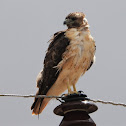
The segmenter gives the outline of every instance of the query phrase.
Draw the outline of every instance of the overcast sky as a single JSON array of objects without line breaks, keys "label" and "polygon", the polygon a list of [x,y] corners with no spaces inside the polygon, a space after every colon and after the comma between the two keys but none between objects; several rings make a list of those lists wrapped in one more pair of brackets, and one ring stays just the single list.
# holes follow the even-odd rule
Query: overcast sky
[{"label": "overcast sky", "polygon": [[[69,13],[74,12],[84,12],[89,23],[92,36],[93,36],[96,42],[97,49],[96,54],[96,62],[88,72],[82,77],[80,79],[77,84],[77,90],[83,90],[90,98],[97,99],[103,99],[101,100],[120,102],[126,103],[126,66],[125,68],[126,60],[126,38],[125,40],[126,32],[126,4],[125,0],[87,0],[61,0],[63,1],[55,0],[48,0],[44,1],[40,0],[0,0],[0,94],[4,93],[8,94],[35,94],[37,90],[36,85],[36,77],[40,70],[42,69],[45,52],[48,46],[48,41],[55,32],[66,29],[66,26],[63,26],[63,22],[65,18]],[[58,126],[62,119],[62,117],[57,116],[53,114],[53,109],[61,103],[55,100],[51,101],[40,116],[39,121],[36,115],[32,117],[30,107],[33,102],[33,98],[26,99],[24,98],[18,98],[0,97],[0,122],[1,126],[11,126],[9,125],[18,126],[48,126],[52,125],[54,126]],[[97,104],[99,110],[91,115],[97,126],[126,126],[126,108],[109,105]]]}]

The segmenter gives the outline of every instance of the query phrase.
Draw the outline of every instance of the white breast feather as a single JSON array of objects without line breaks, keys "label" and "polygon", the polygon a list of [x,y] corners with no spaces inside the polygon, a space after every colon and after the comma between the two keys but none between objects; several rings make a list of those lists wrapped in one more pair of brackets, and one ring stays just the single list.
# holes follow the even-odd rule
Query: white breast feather
[{"label": "white breast feather", "polygon": [[[87,68],[90,64],[93,59],[95,51],[95,46],[94,41],[89,31],[86,31],[74,28],[70,28],[72,29],[68,29],[65,34],[67,38],[71,39],[70,40],[70,44],[67,48],[62,57],[62,60],[57,66],[59,69],[60,70],[66,62],[69,59],[73,57],[74,57],[72,63],[73,61],[74,66],[77,65],[81,66],[79,65],[83,64],[82,66],[84,67],[86,63],[86,70]],[[86,62],[85,60],[86,58]]]}]

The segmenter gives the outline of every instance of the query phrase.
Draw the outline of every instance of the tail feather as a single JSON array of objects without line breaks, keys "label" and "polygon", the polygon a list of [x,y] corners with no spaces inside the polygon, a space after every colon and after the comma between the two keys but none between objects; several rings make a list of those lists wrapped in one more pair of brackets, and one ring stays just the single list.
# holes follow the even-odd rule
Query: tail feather
[{"label": "tail feather", "polygon": [[48,103],[51,99],[52,98],[43,98],[45,99],[38,98],[37,101],[34,102],[31,108],[32,110],[33,108],[32,115],[39,115],[44,109]]},{"label": "tail feather", "polygon": [[[47,93],[44,93],[40,90],[39,89],[36,95],[45,94],[43,95],[49,96],[53,95],[54,96],[58,96],[59,95],[67,89],[67,85],[64,85],[65,81],[66,80],[61,80],[60,78],[64,78],[62,77],[63,75],[64,77],[65,72],[61,75],[61,77],[58,78],[60,79],[57,79],[57,80],[53,85],[48,91]],[[33,110],[32,114],[35,115],[39,115],[44,109],[48,103],[52,98],[43,98],[45,99],[41,98],[35,98],[35,100],[31,107],[32,110],[33,108]]]},{"label": "tail feather", "polygon": [[[31,107],[31,110],[34,109],[35,106],[38,100],[38,98],[35,98],[33,103]],[[36,94],[37,95],[41,94],[39,93],[39,91],[40,93],[39,89]]]},{"label": "tail feather", "polygon": [[36,103],[38,99],[36,99],[32,105],[31,108],[31,110],[34,109]]}]

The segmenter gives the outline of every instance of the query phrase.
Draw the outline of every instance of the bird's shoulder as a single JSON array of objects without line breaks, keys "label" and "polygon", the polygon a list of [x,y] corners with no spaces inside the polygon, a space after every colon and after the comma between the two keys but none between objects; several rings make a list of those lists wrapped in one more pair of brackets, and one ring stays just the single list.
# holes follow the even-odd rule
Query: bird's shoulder
[{"label": "bird's shoulder", "polygon": [[61,31],[54,33],[53,37],[49,40],[50,43],[47,51],[49,51],[53,46],[57,46],[55,45],[56,43],[62,45],[60,44],[64,45],[62,44],[68,44],[69,43],[69,39],[67,38],[65,34],[66,32],[66,30],[62,31]]},{"label": "bird's shoulder", "polygon": [[66,31],[67,30],[63,31],[60,31],[55,33],[51,39],[50,42],[49,47],[48,47],[46,55],[44,61],[44,65],[48,59],[48,61],[50,61],[55,62],[56,60],[55,66],[56,65],[57,65],[61,59],[62,58],[62,54],[65,52],[66,48],[70,43],[69,37],[68,39],[65,35]]},{"label": "bird's shoulder", "polygon": [[[55,82],[59,74],[59,72],[57,72],[57,68],[55,68],[62,59],[62,56],[70,42],[70,40],[65,36],[65,32],[67,31],[60,31],[55,33],[50,41],[50,43],[45,56],[44,61],[44,66],[42,71],[44,71],[39,74],[41,74],[40,78],[42,79],[36,79],[41,81],[38,81],[37,87],[38,87],[43,90],[41,91],[44,93],[46,93]],[[49,88],[44,88],[47,87]]]}]

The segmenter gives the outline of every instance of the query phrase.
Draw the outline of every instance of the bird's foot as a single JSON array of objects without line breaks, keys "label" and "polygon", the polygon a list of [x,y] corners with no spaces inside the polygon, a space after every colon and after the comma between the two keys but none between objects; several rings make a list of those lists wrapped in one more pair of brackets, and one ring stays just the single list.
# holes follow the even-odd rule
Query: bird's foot
[{"label": "bird's foot", "polygon": [[65,94],[62,95],[65,97],[71,95],[78,95],[82,93],[84,91],[71,91]]},{"label": "bird's foot", "polygon": [[80,92],[76,91],[71,91],[70,94],[78,94]]},{"label": "bird's foot", "polygon": [[67,101],[81,100],[87,100],[88,99],[86,94],[83,93],[83,91],[77,91],[79,92],[75,91],[77,92],[73,91],[69,94],[70,93],[62,95],[62,97],[63,95],[62,100]]},{"label": "bird's foot", "polygon": [[76,91],[70,91],[67,93],[63,95],[66,96],[74,94],[78,94],[80,92]]}]

